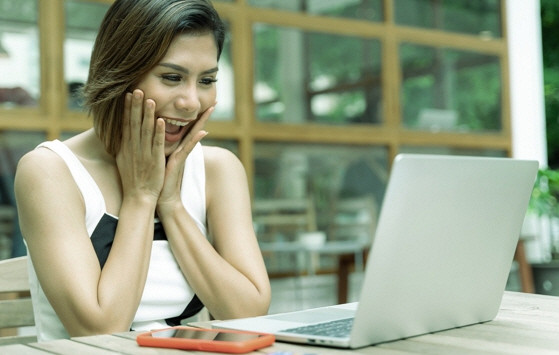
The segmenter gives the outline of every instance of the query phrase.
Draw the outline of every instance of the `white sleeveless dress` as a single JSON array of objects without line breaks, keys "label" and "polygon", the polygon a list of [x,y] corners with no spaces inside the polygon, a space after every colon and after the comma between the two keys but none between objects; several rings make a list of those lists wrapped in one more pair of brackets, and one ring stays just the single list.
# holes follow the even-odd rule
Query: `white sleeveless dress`
[{"label": "white sleeveless dress", "polygon": [[[132,330],[151,330],[179,324],[180,320],[196,314],[203,306],[185,279],[172,253],[160,222],[154,219],[154,239],[147,279],[139,307],[130,328]],[[84,198],[86,213],[85,218],[87,230],[102,267],[105,262],[114,238],[118,218],[107,213],[104,199],[99,188],[89,173],[70,149],[62,142],[55,140],[40,144],[37,148],[43,147],[52,150],[64,160]],[[186,160],[181,190],[181,198],[186,210],[192,216],[201,232],[207,237],[206,218],[205,173],[203,151],[201,144],[197,144]],[[43,341],[70,337],[46,297],[38,281],[31,259],[29,258],[29,266],[30,286],[38,340]]]}]

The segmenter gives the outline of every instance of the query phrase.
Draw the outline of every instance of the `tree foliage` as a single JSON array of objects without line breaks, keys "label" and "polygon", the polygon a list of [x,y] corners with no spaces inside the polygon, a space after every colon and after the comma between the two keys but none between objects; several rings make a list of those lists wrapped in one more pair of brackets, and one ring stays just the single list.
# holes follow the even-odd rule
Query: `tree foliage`
[{"label": "tree foliage", "polygon": [[545,102],[548,162],[549,166],[555,169],[559,169],[559,34],[559,1],[555,0],[541,0],[541,17],[543,58],[544,72],[544,90]]}]

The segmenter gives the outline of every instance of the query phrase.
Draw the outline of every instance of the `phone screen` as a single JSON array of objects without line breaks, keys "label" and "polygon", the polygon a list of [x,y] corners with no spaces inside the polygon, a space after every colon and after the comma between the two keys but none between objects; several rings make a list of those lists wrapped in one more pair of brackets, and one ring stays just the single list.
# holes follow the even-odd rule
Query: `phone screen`
[{"label": "phone screen", "polygon": [[161,331],[153,332],[152,336],[156,338],[177,338],[188,339],[207,340],[231,342],[238,342],[256,339],[262,336],[258,334],[234,333],[228,332],[221,332],[218,330],[207,330],[185,329],[170,329]]}]

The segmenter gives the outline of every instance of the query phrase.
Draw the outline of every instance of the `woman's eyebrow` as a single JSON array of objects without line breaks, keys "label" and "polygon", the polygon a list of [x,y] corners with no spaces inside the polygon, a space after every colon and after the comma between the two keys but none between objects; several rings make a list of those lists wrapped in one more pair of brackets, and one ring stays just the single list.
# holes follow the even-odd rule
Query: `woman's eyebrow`
[{"label": "woman's eyebrow", "polygon": [[[176,64],[170,63],[160,63],[159,66],[161,66],[169,68],[176,70],[185,74],[190,74],[190,72],[188,69]],[[209,69],[202,72],[203,75],[210,74],[214,73],[218,71],[218,67],[214,67],[214,68]]]}]

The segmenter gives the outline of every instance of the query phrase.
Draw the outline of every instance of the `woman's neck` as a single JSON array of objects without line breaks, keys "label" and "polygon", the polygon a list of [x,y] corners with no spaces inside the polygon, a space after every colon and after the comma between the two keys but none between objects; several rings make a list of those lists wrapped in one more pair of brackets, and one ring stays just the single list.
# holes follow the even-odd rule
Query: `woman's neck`
[{"label": "woman's neck", "polygon": [[115,164],[115,157],[111,155],[107,152],[103,143],[92,128],[68,139],[65,142],[72,151],[82,159],[86,160],[102,162],[108,164]]}]

